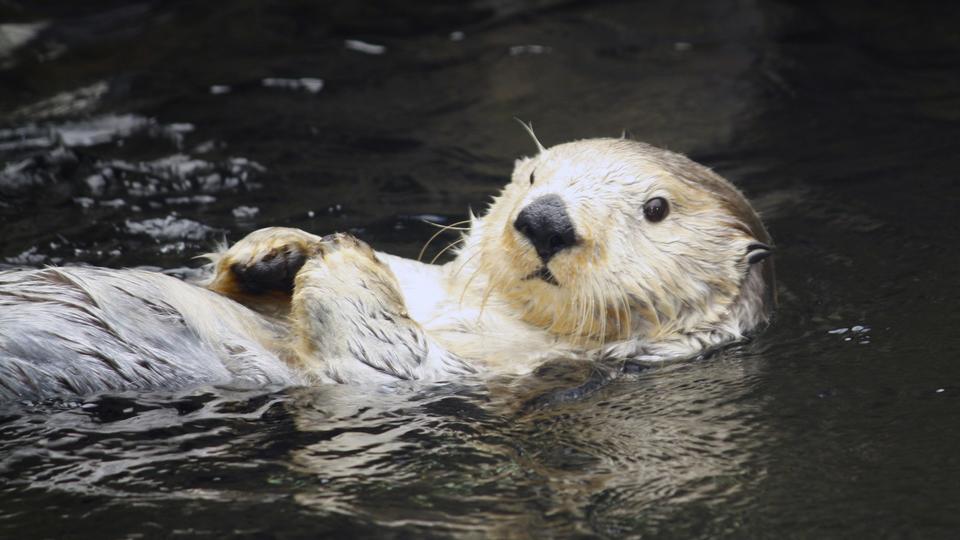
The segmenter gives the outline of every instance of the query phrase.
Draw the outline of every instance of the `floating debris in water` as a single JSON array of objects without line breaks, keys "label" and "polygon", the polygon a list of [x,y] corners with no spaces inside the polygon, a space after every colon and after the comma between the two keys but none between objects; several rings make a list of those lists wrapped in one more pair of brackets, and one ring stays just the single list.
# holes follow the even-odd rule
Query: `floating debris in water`
[{"label": "floating debris in water", "polygon": [[461,31],[454,31],[449,34],[449,39],[452,41],[456,42],[463,41],[465,37],[465,33]]},{"label": "floating debris in water", "polygon": [[227,85],[213,85],[208,88],[211,95],[221,95],[229,93],[231,91],[231,87]]},{"label": "floating debris in water", "polygon": [[344,45],[346,49],[372,55],[383,55],[386,51],[386,47],[382,45],[374,44],[358,40],[345,40]]},{"label": "floating debris in water", "polygon": [[324,86],[324,80],[317,78],[299,78],[295,79],[283,78],[266,78],[262,80],[262,86],[270,88],[278,88],[296,90],[303,90],[315,94],[320,92]]}]

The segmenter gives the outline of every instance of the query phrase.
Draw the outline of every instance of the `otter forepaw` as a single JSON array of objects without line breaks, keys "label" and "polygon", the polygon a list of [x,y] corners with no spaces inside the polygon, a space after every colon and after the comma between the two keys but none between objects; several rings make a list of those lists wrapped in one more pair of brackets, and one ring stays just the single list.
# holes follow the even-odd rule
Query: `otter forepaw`
[{"label": "otter forepaw", "polygon": [[335,233],[321,237],[318,251],[322,254],[345,249],[349,250],[353,250],[356,255],[376,261],[377,261],[374,250],[365,242],[348,233]]},{"label": "otter forepaw", "polygon": [[248,294],[258,294],[274,291],[290,294],[293,290],[295,276],[307,259],[307,255],[301,246],[289,245],[272,249],[258,258],[244,262],[235,262],[230,264],[229,268],[241,289]]},{"label": "otter forepaw", "polygon": [[322,241],[321,238],[298,229],[275,227],[257,230],[232,246],[217,259],[215,266],[216,274],[208,288],[229,296],[244,295],[259,295],[270,293],[292,294],[295,276],[307,260],[317,252]]}]

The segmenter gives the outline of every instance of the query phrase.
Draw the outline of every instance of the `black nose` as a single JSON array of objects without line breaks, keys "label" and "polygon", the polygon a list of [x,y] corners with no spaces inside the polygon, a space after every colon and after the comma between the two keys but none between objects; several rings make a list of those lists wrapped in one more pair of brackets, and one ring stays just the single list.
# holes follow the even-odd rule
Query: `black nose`
[{"label": "black nose", "polygon": [[544,263],[548,262],[556,253],[573,246],[577,243],[577,239],[574,225],[566,211],[565,203],[558,195],[550,194],[538,198],[521,210],[513,226],[532,243],[539,256]]}]

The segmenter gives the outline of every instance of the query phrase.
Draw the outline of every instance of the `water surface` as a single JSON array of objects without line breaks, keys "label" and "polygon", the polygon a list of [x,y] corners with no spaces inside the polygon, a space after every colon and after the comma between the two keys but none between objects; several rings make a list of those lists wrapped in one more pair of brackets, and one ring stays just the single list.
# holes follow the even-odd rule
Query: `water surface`
[{"label": "water surface", "polygon": [[754,537],[955,536],[960,523],[960,376],[956,281],[960,155],[960,41],[954,28],[958,9],[939,4],[730,2],[475,2],[465,5],[389,3],[364,7],[348,2],[104,2],[6,2],[0,8],[0,259],[5,265],[88,264],[153,267],[186,277],[196,271],[193,256],[264,225],[297,226],[314,232],[349,231],[386,251],[414,257],[434,229],[422,222],[453,223],[484,204],[506,180],[514,159],[535,150],[513,117],[531,121],[545,144],[621,133],[691,155],[737,183],[758,206],[776,242],[781,304],[774,325],[757,339],[704,360],[665,365],[627,376],[582,401],[534,410],[520,408],[532,396],[576,384],[585,374],[565,365],[525,379],[387,388],[330,387],[250,390],[206,387],[173,392],[116,394],[0,407],[0,537],[295,537],[324,535]]}]

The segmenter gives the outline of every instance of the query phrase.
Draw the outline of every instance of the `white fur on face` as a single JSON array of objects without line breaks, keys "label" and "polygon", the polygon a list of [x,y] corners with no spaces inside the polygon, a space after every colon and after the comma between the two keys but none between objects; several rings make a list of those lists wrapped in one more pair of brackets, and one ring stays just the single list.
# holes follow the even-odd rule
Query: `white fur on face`
[{"label": "white fur on face", "polygon": [[[638,337],[656,339],[711,330],[725,325],[738,334],[743,321],[726,321],[740,295],[750,269],[746,261],[747,246],[753,241],[769,241],[751,208],[735,188],[711,171],[685,157],[628,140],[604,139],[569,143],[544,150],[535,157],[517,160],[511,183],[497,197],[473,234],[480,233],[480,270],[488,275],[490,287],[518,308],[526,322],[575,339],[601,343]],[[528,277],[542,265],[531,243],[512,227],[520,211],[537,198],[551,194],[560,196],[575,227],[579,243],[554,255],[547,266],[559,285]],[[669,204],[668,216],[655,224],[644,217],[643,204],[656,196],[664,198]],[[757,320],[743,323],[751,327]]]}]

